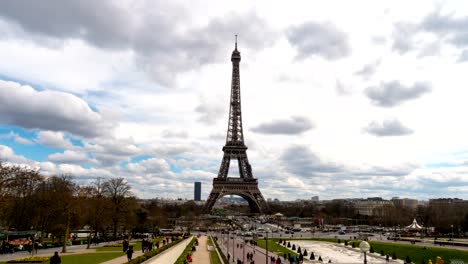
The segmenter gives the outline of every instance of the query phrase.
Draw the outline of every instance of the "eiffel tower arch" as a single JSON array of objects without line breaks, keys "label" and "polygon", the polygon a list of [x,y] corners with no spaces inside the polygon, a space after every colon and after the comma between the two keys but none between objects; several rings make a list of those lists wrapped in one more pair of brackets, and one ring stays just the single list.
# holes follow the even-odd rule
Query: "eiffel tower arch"
[{"label": "eiffel tower arch", "polygon": [[[231,59],[233,67],[232,73],[231,90],[229,118],[226,140],[226,144],[222,149],[224,153],[219,172],[217,177],[213,179],[213,188],[205,204],[204,211],[209,214],[217,200],[226,195],[237,195],[242,197],[248,202],[251,212],[261,214],[268,211],[268,207],[258,187],[258,180],[252,176],[252,169],[247,156],[247,147],[244,143],[244,137],[242,123],[239,66],[241,58],[240,53],[237,49],[237,35],[236,38],[235,49],[232,54]],[[239,177],[228,177],[229,169],[231,160],[237,160],[239,171]]]}]

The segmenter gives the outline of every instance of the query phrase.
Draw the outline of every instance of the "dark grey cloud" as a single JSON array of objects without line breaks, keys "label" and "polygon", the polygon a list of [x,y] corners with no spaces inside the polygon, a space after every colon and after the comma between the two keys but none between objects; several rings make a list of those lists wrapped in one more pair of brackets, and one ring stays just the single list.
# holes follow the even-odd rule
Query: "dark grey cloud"
[{"label": "dark grey cloud", "polygon": [[257,133],[268,134],[294,135],[300,134],[314,128],[315,127],[314,123],[305,117],[294,116],[290,119],[282,120],[274,120],[270,122],[261,124],[255,127],[250,130]]},{"label": "dark grey cloud", "polygon": [[371,78],[376,72],[381,62],[381,59],[379,59],[374,62],[364,65],[361,69],[355,72],[356,75],[359,75],[365,79]]},{"label": "dark grey cloud", "polygon": [[[426,16],[421,22],[417,23],[398,22],[394,24],[393,37],[393,43],[392,48],[401,54],[414,50],[422,48],[424,52],[421,52],[420,56],[436,55],[440,49],[440,42],[447,43],[459,48],[464,48],[468,47],[468,16],[464,16],[456,17],[452,14],[444,15],[439,8]],[[434,34],[437,40],[435,43],[425,44],[415,40],[416,36],[421,33],[429,33]]]},{"label": "dark grey cloud", "polygon": [[206,63],[212,63],[229,59],[229,54],[233,47],[234,34],[239,34],[239,48],[245,47],[253,50],[260,49],[273,43],[275,35],[265,21],[252,12],[244,14],[231,13],[222,17],[210,19],[207,24],[196,27],[192,24],[190,10],[172,3],[164,1],[148,1],[135,3],[130,6],[113,1],[100,1],[86,0],[82,1],[62,0],[56,0],[41,2],[19,0],[17,1],[0,1],[0,17],[23,30],[16,35],[25,38],[32,38],[38,42],[45,40],[64,43],[71,39],[80,39],[94,46],[104,49],[134,51],[136,60],[140,67],[148,73],[151,78],[160,83],[167,85],[174,81],[177,73],[193,69]]},{"label": "dark grey cloud", "polygon": [[296,48],[298,53],[296,58],[303,59],[307,58],[310,56],[320,56],[330,60],[336,60],[348,56],[351,52],[351,48],[349,43],[347,34],[340,30],[333,23],[327,23],[307,22],[297,26],[290,27],[287,32],[288,40],[292,46]]},{"label": "dark grey cloud", "polygon": [[399,120],[395,119],[386,119],[381,122],[373,121],[367,125],[364,129],[364,131],[370,134],[381,137],[382,136],[402,136],[411,134],[415,131],[403,125]]},{"label": "dark grey cloud", "polygon": [[317,176],[324,173],[335,173],[342,172],[344,168],[340,165],[329,162],[325,162],[308,148],[304,146],[292,146],[288,148],[281,154],[280,159],[281,163],[284,164],[285,170],[298,176],[303,177]]},{"label": "dark grey cloud", "polygon": [[431,87],[428,83],[424,82],[417,82],[410,86],[409,87],[405,86],[398,81],[392,81],[387,83],[382,83],[378,86],[375,86],[366,88],[364,92],[366,95],[375,105],[383,107],[392,107],[400,104],[406,101],[416,99],[427,93],[431,92]]},{"label": "dark grey cloud", "polygon": [[116,123],[111,118],[107,118],[103,112],[94,112],[85,101],[78,97],[68,93],[58,92],[47,90],[37,91],[29,86],[23,86],[15,82],[9,82],[0,80],[0,122],[7,124],[15,125],[29,129],[38,129],[56,131],[66,131],[78,136],[89,137],[94,137],[106,135],[115,128]]}]

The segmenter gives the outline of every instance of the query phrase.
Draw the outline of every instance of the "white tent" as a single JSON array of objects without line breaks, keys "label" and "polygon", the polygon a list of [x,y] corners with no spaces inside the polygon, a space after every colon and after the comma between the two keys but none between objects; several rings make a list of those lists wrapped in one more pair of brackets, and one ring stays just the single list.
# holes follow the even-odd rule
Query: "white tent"
[{"label": "white tent", "polygon": [[407,226],[406,229],[414,229],[412,230],[418,229],[422,229],[422,225],[421,227],[417,222],[416,219],[414,219],[411,225]]}]

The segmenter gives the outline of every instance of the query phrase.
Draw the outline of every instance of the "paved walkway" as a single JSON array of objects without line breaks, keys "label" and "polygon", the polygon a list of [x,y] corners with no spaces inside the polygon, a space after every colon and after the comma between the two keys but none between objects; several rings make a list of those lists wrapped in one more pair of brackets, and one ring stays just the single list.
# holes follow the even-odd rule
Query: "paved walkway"
[{"label": "paved walkway", "polygon": [[176,245],[170,248],[148,260],[142,263],[145,264],[171,264],[175,263],[175,262],[182,253],[192,238],[193,237],[189,237],[189,238],[182,241]]},{"label": "paved walkway", "polygon": [[201,236],[197,239],[199,244],[196,251],[192,254],[193,262],[191,263],[196,264],[205,264],[210,263],[210,251],[208,251],[208,244],[207,246],[208,237],[206,236]]},{"label": "paved walkway", "polygon": [[[236,263],[237,260],[246,261],[243,263],[249,263],[246,256],[248,252],[253,254],[253,259],[255,263],[265,263],[268,259],[268,264],[270,256],[278,257],[274,252],[268,252],[268,257],[266,254],[266,250],[260,247],[253,246],[249,244],[244,244],[244,242],[240,239],[232,237],[228,240],[226,234],[219,234],[218,239],[218,243],[226,257],[230,254],[229,263]],[[228,254],[226,251],[228,245]],[[282,264],[285,261],[282,259]]]}]

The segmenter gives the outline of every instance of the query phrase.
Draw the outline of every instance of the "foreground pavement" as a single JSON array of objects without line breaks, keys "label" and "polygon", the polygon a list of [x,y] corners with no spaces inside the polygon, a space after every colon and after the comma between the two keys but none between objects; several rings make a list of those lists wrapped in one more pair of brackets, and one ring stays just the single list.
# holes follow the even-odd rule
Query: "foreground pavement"
[{"label": "foreground pavement", "polygon": [[211,263],[210,256],[210,252],[208,249],[208,243],[207,245],[208,237],[206,236],[199,236],[198,239],[199,244],[196,251],[192,253],[193,262],[191,263],[196,264],[204,264]]}]

